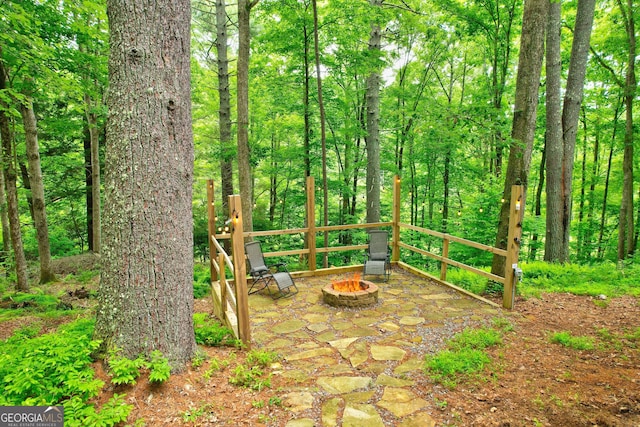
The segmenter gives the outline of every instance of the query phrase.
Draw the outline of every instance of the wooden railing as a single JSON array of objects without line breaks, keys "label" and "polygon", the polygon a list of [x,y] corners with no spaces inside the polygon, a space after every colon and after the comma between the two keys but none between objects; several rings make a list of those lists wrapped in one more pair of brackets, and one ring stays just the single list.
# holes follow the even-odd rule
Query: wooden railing
[{"label": "wooden railing", "polygon": [[[212,179],[208,181],[210,253],[212,285],[214,289],[214,307],[217,307],[219,317],[230,319],[233,311],[236,317],[235,330],[237,335],[245,344],[250,345],[246,277],[246,268],[244,250],[245,239],[278,235],[307,234],[308,248],[269,252],[265,252],[264,257],[299,256],[304,255],[308,260],[308,270],[295,272],[294,275],[305,275],[338,271],[334,269],[317,269],[316,264],[316,254],[360,250],[365,251],[367,244],[326,247],[316,247],[316,233],[372,228],[391,227],[392,233],[391,245],[392,251],[392,262],[400,263],[400,249],[407,250],[441,261],[440,280],[446,281],[447,266],[453,266],[467,270],[504,285],[503,307],[512,309],[518,270],[517,265],[522,227],[523,199],[523,186],[513,186],[510,205],[510,217],[507,249],[502,249],[475,242],[456,236],[400,222],[400,180],[397,176],[394,182],[393,209],[392,221],[375,223],[322,226],[315,226],[315,206],[313,178],[309,177],[307,181],[307,220],[310,226],[296,229],[242,232],[242,217],[239,195],[229,196],[229,219],[225,221],[229,228],[229,232],[217,233]],[[506,257],[505,277],[499,276],[449,258],[449,242],[453,242]],[[442,245],[440,254],[404,243],[400,240],[401,230],[409,230],[442,239]],[[219,242],[226,239],[231,239],[234,254],[243,261],[236,263],[228,256]],[[234,272],[233,287],[236,299],[229,299],[231,288],[225,274],[225,264]],[[345,266],[341,269],[352,269],[356,266]],[[220,259],[218,253],[222,254]]]}]

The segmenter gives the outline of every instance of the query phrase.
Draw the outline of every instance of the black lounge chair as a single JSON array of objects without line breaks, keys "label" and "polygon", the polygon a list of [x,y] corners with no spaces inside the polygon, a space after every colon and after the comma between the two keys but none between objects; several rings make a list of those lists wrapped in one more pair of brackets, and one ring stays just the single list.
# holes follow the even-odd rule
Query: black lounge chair
[{"label": "black lounge chair", "polygon": [[[289,297],[298,293],[298,289],[286,268],[286,264],[282,263],[267,266],[261,248],[260,242],[255,241],[245,244],[245,249],[246,255],[249,265],[249,273],[254,280],[249,289],[249,295],[258,292],[266,288],[273,299],[285,297]],[[270,284],[275,283],[277,287],[277,291],[271,291]]]},{"label": "black lounge chair", "polygon": [[364,262],[363,277],[368,274],[373,275],[383,275],[385,281],[388,281],[391,273],[390,251],[388,243],[388,231],[374,230],[369,232],[369,243]]}]

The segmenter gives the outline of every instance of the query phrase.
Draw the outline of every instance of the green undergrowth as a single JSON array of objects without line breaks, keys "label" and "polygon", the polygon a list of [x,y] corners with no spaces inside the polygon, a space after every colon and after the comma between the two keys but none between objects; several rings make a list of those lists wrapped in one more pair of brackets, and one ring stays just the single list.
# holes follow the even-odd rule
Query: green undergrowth
[{"label": "green undergrowth", "polygon": [[575,335],[568,331],[549,332],[548,338],[551,343],[560,345],[574,350],[585,351],[599,350],[620,352],[624,353],[625,348],[634,350],[640,347],[640,327],[635,328],[618,333],[610,331],[608,328],[601,328],[597,329],[591,334],[579,335]]},{"label": "green undergrowth", "polygon": [[[624,295],[640,296],[640,282],[635,278],[640,276],[640,265],[632,264],[617,264],[609,262],[593,265],[567,264],[558,264],[537,261],[519,264],[523,272],[523,276],[517,285],[517,293],[525,297],[538,297],[543,293],[569,293],[577,295],[616,297]],[[469,271],[457,268],[448,268],[447,273],[447,281],[464,289],[479,295],[496,293],[501,294],[502,290],[502,284],[492,282],[481,276]],[[440,272],[431,272],[438,277]],[[490,272],[488,266],[484,271]]]},{"label": "green undergrowth", "polygon": [[34,288],[29,292],[9,292],[4,294],[0,301],[0,322],[15,318],[27,316],[31,316],[39,318],[46,318],[53,319],[66,316],[71,316],[79,314],[82,310],[75,309],[69,304],[64,302],[57,296],[46,292],[39,288]]},{"label": "green undergrowth", "polygon": [[209,380],[215,372],[229,371],[229,383],[235,386],[249,388],[257,391],[271,387],[271,374],[269,371],[269,367],[280,359],[280,356],[274,352],[252,349],[246,355],[245,362],[240,364],[236,353],[231,353],[227,358],[222,360],[215,358],[209,359],[209,367],[203,372],[203,378]]},{"label": "green undergrowth", "polygon": [[199,299],[205,297],[210,294],[211,290],[211,279],[210,272],[208,264],[200,264],[196,263],[194,266],[193,285],[194,298]]},{"label": "green undergrowth", "polygon": [[460,382],[472,378],[479,377],[481,373],[492,361],[485,350],[490,347],[500,345],[504,334],[512,329],[512,325],[503,319],[496,319],[492,327],[476,329],[467,328],[448,341],[445,349],[433,355],[425,356],[425,372],[432,380],[449,388],[453,388]]},{"label": "green undergrowth", "polygon": [[237,347],[241,346],[241,342],[235,338],[232,331],[226,327],[220,324],[218,320],[206,313],[194,313],[193,317],[194,321],[194,330],[196,343],[208,346],[233,346]]},{"label": "green undergrowth", "polygon": [[125,403],[124,396],[116,394],[98,410],[89,401],[99,394],[104,384],[103,380],[96,379],[91,365],[93,361],[91,354],[99,346],[99,342],[92,339],[94,321],[90,319],[81,319],[62,326],[54,333],[39,335],[28,329],[18,330],[9,339],[0,342],[0,406],[28,405],[62,405],[65,409],[65,426],[80,426],[91,425],[112,426],[125,420],[133,407]]},{"label": "green undergrowth", "polygon": [[613,263],[603,263],[595,265],[563,264],[556,264],[541,262],[522,264],[524,276],[519,285],[520,292],[526,296],[537,296],[541,293],[546,292],[568,293],[580,295],[616,297],[624,295],[640,296],[640,283],[637,279],[640,274],[640,265],[635,264],[623,265],[617,265]]}]

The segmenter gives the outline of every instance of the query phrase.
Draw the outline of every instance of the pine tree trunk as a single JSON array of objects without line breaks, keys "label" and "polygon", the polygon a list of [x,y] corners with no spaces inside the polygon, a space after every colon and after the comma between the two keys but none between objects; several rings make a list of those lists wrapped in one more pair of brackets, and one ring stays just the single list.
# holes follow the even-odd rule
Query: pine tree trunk
[{"label": "pine tree trunk", "polygon": [[[503,249],[507,248],[507,241],[511,193],[511,187],[515,184],[524,185],[526,194],[535,131],[541,69],[544,52],[544,38],[548,9],[548,0],[526,0],[524,8],[522,34],[517,76],[513,122],[511,136],[513,141],[510,147],[503,196],[504,201],[501,207],[495,246]],[[505,258],[500,256],[493,256],[492,273],[503,276],[505,272]]]},{"label": "pine tree trunk", "polygon": [[193,331],[193,245],[192,190],[194,153],[191,123],[190,84],[190,2],[186,0],[109,0],[107,6],[110,30],[109,85],[103,220],[103,235],[101,252],[102,268],[95,336],[103,341],[103,350],[119,347],[125,357],[147,356],[154,350],[160,350],[175,370],[182,369],[196,349]]},{"label": "pine tree trunk", "polygon": [[33,214],[34,222],[38,244],[40,271],[40,284],[47,283],[55,279],[51,266],[51,257],[50,246],[47,222],[43,180],[40,159],[37,131],[37,123],[31,99],[27,97],[20,107],[25,133],[25,141],[28,163],[28,167],[33,205]]}]

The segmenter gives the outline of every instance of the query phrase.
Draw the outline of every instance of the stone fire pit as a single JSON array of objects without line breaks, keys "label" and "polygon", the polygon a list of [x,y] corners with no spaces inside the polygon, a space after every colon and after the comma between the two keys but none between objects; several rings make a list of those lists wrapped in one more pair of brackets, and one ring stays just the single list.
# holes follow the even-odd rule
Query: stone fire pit
[{"label": "stone fire pit", "polygon": [[326,304],[336,307],[342,306],[345,307],[357,307],[366,306],[377,303],[378,299],[378,287],[374,283],[360,279],[355,283],[359,284],[359,290],[351,291],[343,291],[334,289],[334,284],[339,285],[348,282],[353,282],[353,279],[347,279],[343,281],[331,283],[322,288],[323,300]]}]

